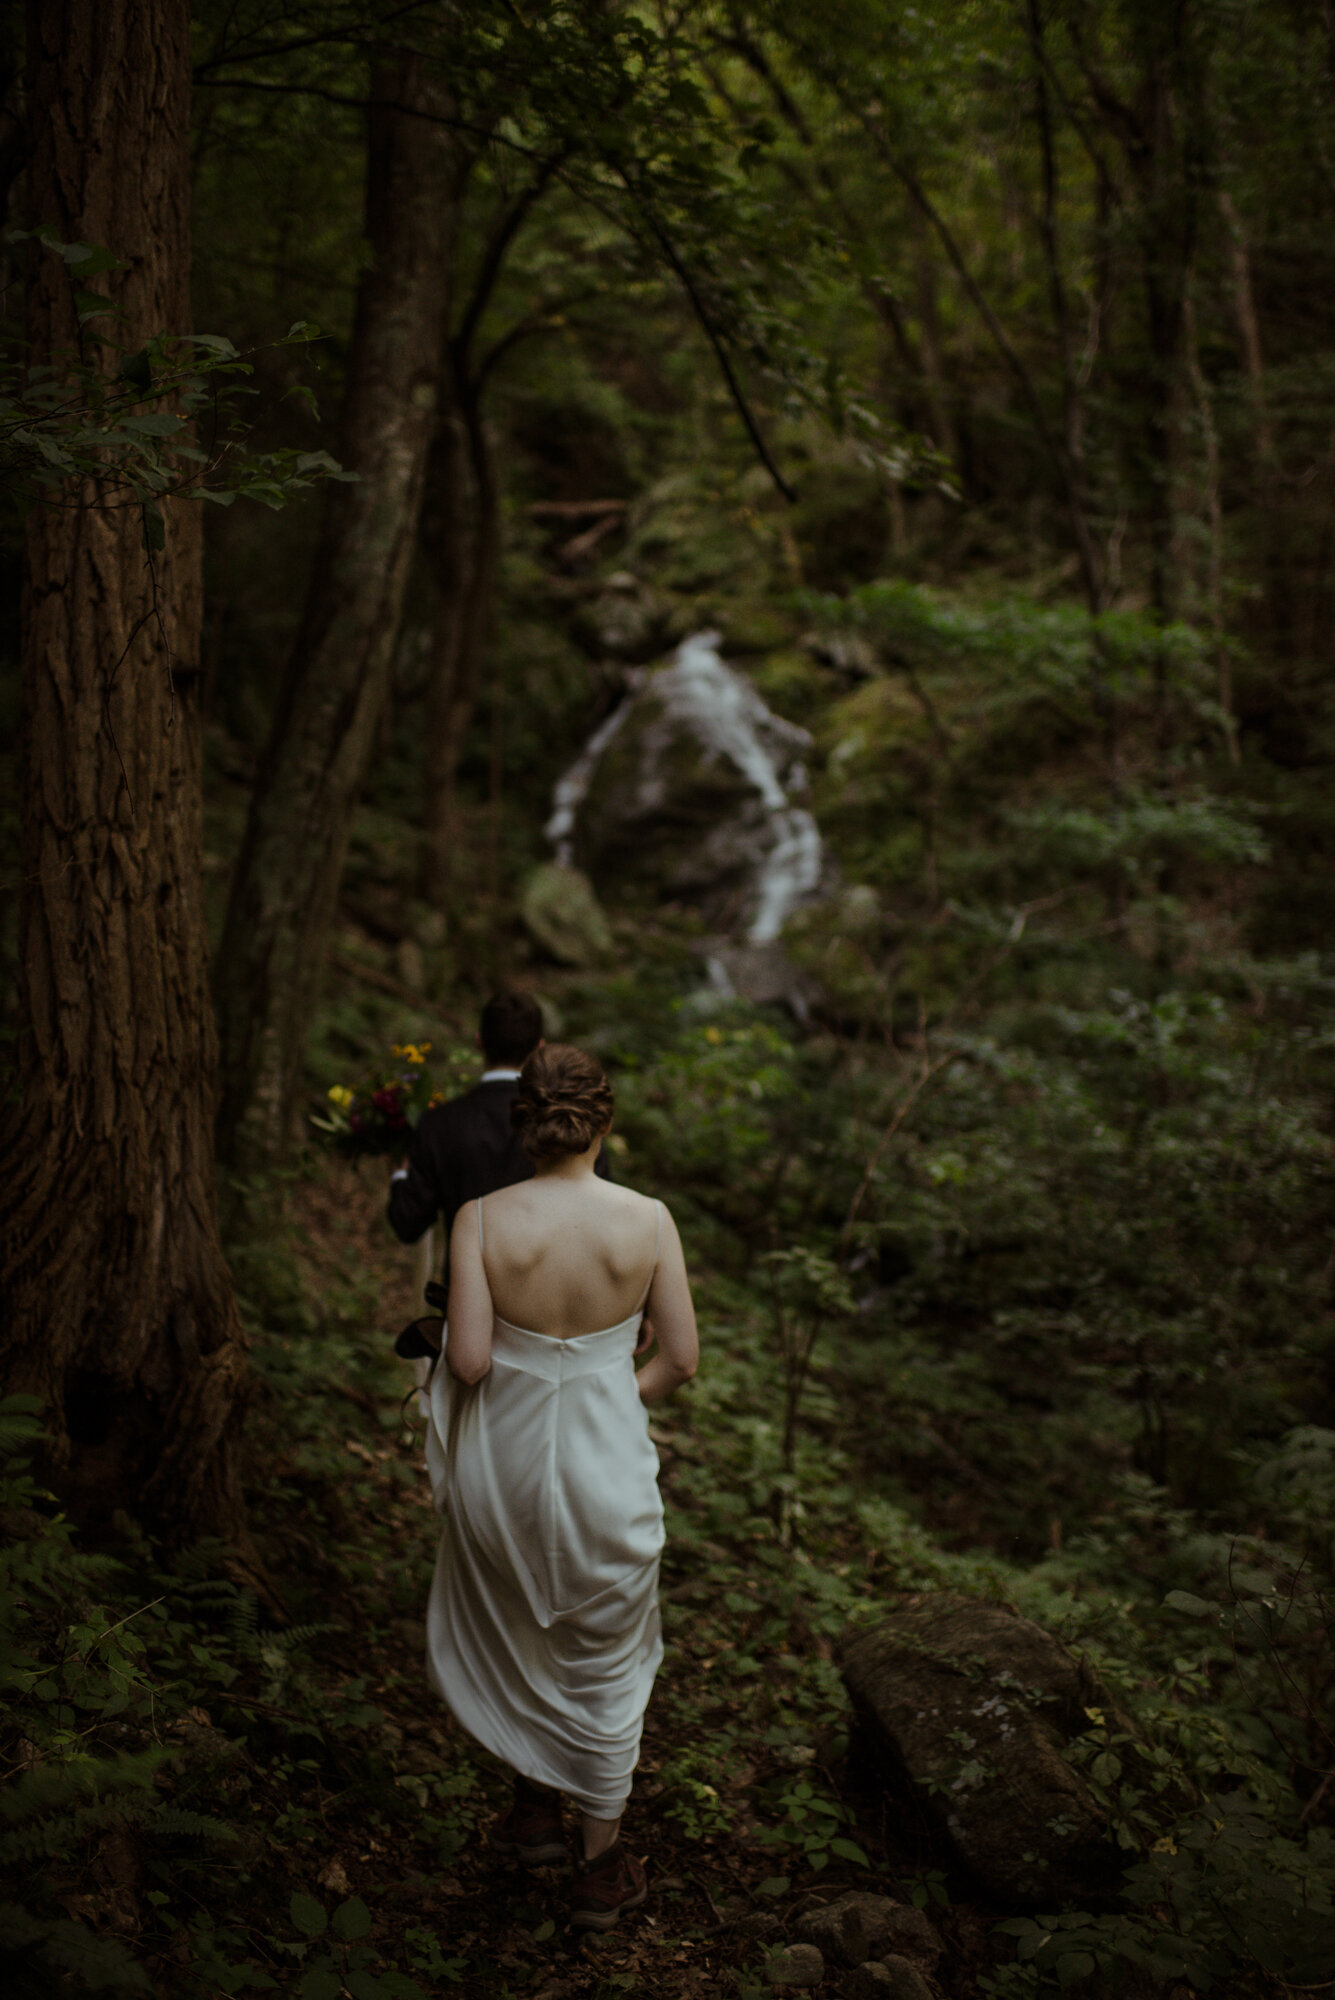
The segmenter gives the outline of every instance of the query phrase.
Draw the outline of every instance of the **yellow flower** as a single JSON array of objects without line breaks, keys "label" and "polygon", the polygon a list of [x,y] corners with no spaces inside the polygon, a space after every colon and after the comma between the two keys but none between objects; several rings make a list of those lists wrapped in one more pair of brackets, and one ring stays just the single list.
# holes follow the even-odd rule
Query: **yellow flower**
[{"label": "yellow flower", "polygon": [[347,1108],[353,1101],[354,1092],[349,1088],[342,1085],[335,1085],[330,1087],[328,1094],[329,1100],[340,1108]]},{"label": "yellow flower", "polygon": [[427,1053],[431,1047],[430,1042],[419,1045],[393,1045],[391,1051],[393,1057],[406,1061],[413,1065],[420,1066],[425,1063]]},{"label": "yellow flower", "polygon": [[704,1037],[710,1044],[717,1045],[723,1043],[724,1035],[722,1029],[715,1025],[709,1025],[704,1030]]}]

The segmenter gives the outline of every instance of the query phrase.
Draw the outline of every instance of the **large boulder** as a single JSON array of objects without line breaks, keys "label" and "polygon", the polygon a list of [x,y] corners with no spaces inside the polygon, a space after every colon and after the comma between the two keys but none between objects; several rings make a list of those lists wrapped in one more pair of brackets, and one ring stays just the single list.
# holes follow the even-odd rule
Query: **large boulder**
[{"label": "large boulder", "polygon": [[1098,1802],[1066,1753],[1073,1739],[1090,1728],[1092,1708],[1122,1731],[1132,1727],[1085,1661],[1069,1652],[1045,1630],[1005,1606],[942,1592],[899,1610],[883,1623],[854,1637],[843,1652],[842,1670],[864,1738],[894,1788],[910,1790],[985,1890],[1004,1902],[1053,1907],[1063,1900],[1100,1895],[1114,1886],[1121,1860]]},{"label": "large boulder", "polygon": [[919,1969],[907,1957],[892,1955],[881,1961],[867,1961],[846,1977],[839,1989],[841,2000],[935,2000],[933,1990]]},{"label": "large boulder", "polygon": [[849,1969],[890,1954],[899,1954],[920,1960],[933,1968],[944,1950],[937,1932],[921,1911],[871,1892],[848,1892],[829,1903],[807,1910],[795,1926],[798,1937],[818,1947],[826,1959]]},{"label": "large boulder", "polygon": [[780,1950],[770,1956],[765,1965],[765,1976],[771,1986],[795,1988],[805,1990],[820,1985],[825,1969],[822,1956],[818,1949],[806,1943],[800,1943]]},{"label": "large boulder", "polygon": [[615,945],[607,920],[587,877],[576,868],[554,864],[541,864],[528,875],[520,895],[520,914],[534,940],[557,962],[581,969],[605,962],[612,954]]}]

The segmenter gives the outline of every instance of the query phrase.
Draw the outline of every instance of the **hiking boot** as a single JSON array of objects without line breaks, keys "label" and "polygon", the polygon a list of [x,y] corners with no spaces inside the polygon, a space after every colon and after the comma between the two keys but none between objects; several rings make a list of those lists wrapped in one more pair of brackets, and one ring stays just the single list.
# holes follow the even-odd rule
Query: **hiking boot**
[{"label": "hiking boot", "polygon": [[576,1928],[605,1931],[614,1926],[622,1912],[639,1907],[647,1898],[647,1882],[643,1867],[619,1840],[592,1861],[580,1859],[572,1879],[572,1923]]},{"label": "hiking boot", "polygon": [[566,1861],[567,1854],[562,1825],[560,1794],[542,1789],[516,1777],[514,1803],[493,1825],[490,1835],[490,1845],[501,1852],[512,1854],[527,1867]]}]

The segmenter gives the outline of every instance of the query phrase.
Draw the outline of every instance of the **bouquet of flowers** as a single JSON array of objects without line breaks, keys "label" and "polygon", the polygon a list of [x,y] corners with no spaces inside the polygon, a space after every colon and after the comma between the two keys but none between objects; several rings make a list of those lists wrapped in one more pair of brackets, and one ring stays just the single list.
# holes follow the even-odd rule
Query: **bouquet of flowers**
[{"label": "bouquet of flowers", "polygon": [[444,1101],[444,1092],[437,1087],[427,1063],[432,1044],[425,1042],[392,1046],[389,1061],[378,1066],[350,1085],[336,1084],[327,1091],[328,1115],[312,1117],[312,1123],[340,1150],[354,1157],[365,1155],[403,1155],[424,1110]]}]

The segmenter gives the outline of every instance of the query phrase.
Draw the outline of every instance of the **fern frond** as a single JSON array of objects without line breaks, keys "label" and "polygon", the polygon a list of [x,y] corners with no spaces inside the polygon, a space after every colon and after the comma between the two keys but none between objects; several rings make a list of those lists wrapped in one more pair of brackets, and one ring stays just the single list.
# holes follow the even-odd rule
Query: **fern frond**
[{"label": "fern frond", "polygon": [[126,1753],[114,1758],[83,1758],[63,1764],[46,1764],[25,1772],[0,1792],[0,1817],[12,1823],[65,1807],[76,1798],[89,1797],[95,1800],[126,1791],[150,1787],[166,1752],[153,1746],[142,1752]]},{"label": "fern frond", "polygon": [[335,1627],[326,1621],[288,1627],[283,1631],[266,1635],[264,1646],[282,1654],[289,1654],[312,1639],[333,1631]]},{"label": "fern frond", "polygon": [[184,1838],[223,1843],[234,1843],[240,1837],[235,1829],[219,1818],[165,1805],[136,1815],[146,1831],[153,1837]]},{"label": "fern frond", "polygon": [[238,1649],[253,1655],[255,1635],[258,1627],[259,1611],[258,1600],[250,1591],[238,1591],[230,1608],[228,1624],[228,1636]]},{"label": "fern frond", "polygon": [[0,1836],[0,1867],[29,1865],[56,1857],[72,1855],[92,1833],[98,1832],[110,1825],[123,1823],[128,1816],[115,1802],[101,1800],[66,1813],[54,1815]]},{"label": "fern frond", "polygon": [[86,1989],[95,1992],[152,1992],[151,1983],[144,1969],[138,1965],[124,1946],[115,1940],[99,1936],[72,1920],[65,1919],[50,1922],[38,1955],[42,1962],[78,1979]]}]

